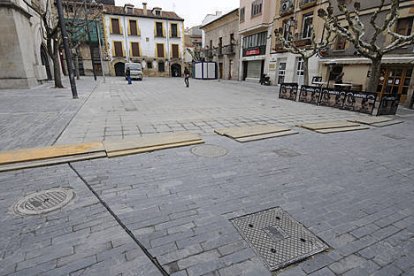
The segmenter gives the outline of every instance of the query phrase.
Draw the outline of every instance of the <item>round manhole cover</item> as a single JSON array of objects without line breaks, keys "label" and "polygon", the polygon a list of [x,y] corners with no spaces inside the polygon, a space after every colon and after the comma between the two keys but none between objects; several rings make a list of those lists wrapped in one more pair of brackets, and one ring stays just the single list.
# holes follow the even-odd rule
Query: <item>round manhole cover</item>
[{"label": "round manhole cover", "polygon": [[33,193],[19,200],[13,207],[14,212],[21,215],[36,215],[45,213],[53,211],[62,207],[69,203],[74,197],[74,193],[71,189],[61,188],[52,189]]},{"label": "round manhole cover", "polygon": [[201,145],[193,147],[191,150],[192,153],[199,156],[206,157],[220,157],[225,155],[229,152],[224,148],[219,146],[206,144],[205,145]]}]

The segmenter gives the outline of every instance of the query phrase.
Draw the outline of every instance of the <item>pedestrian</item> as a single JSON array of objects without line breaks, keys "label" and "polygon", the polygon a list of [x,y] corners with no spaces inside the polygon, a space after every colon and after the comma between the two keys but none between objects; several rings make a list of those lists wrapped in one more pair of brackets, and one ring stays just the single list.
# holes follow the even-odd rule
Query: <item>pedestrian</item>
[{"label": "pedestrian", "polygon": [[184,75],[186,87],[189,87],[189,82],[190,72],[186,66],[184,70]]},{"label": "pedestrian", "polygon": [[128,85],[132,84],[130,72],[130,68],[127,68],[126,71],[126,77],[128,81]]}]

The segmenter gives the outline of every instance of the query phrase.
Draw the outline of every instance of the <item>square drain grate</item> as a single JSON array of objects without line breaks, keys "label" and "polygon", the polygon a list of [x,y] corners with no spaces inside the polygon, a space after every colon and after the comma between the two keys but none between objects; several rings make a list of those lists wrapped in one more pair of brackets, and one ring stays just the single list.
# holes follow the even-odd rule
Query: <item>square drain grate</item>
[{"label": "square drain grate", "polygon": [[308,257],[321,252],[329,248],[323,241],[318,238],[279,207],[277,207],[241,217],[236,218],[232,220],[233,224],[245,239],[262,259],[271,271],[277,270],[304,259]]}]

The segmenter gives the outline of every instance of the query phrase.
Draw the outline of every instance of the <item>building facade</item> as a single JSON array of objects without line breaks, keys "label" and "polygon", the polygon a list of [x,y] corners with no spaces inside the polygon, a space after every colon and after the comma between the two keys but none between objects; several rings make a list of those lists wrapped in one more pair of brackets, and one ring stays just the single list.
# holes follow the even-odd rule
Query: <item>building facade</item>
[{"label": "building facade", "polygon": [[[215,14],[207,14],[202,21],[202,26],[207,24],[216,19],[222,16],[223,15],[222,11],[216,11]],[[206,31],[202,30],[202,48],[204,48],[206,47],[205,32]]]},{"label": "building facade", "polygon": [[[387,54],[382,58],[381,76],[377,91],[381,95],[386,94],[399,95],[401,104],[412,107],[413,102],[414,78],[414,45],[410,45]],[[371,62],[368,58],[361,57],[352,45],[344,39],[338,38],[334,45],[331,46],[327,56],[321,60],[321,68],[322,76],[326,79],[334,80],[337,75],[344,71],[344,82],[348,82],[358,84],[364,90],[366,89],[370,75],[370,66]],[[399,17],[394,27],[394,32],[404,35],[409,35],[414,33],[414,2],[409,0],[404,0],[399,2]],[[367,33],[370,33],[371,27],[369,21],[381,1],[379,0],[372,1],[361,1],[360,17],[365,26]],[[382,13],[379,13],[376,22],[381,26],[390,10],[389,0],[387,0]],[[378,37],[377,45],[389,45],[392,41],[391,35],[387,35]]]},{"label": "building facade", "polygon": [[147,9],[146,3],[143,3],[143,9],[138,9],[129,4],[123,7],[115,6],[104,6],[103,15],[103,23],[105,43],[107,53],[106,60],[108,61],[110,74],[116,76],[124,76],[125,63],[132,62],[142,63],[144,76],[165,76],[180,77],[183,71],[183,59],[182,55],[184,48],[184,19],[180,18],[175,12],[164,11],[160,8]]},{"label": "building facade", "polygon": [[238,34],[239,20],[239,9],[236,9],[218,18],[201,27],[205,32],[205,39],[207,44],[205,54],[206,60],[217,62],[217,76],[219,79],[232,80],[239,80],[239,72],[238,68],[240,53],[240,39]]},{"label": "building facade", "polygon": [[273,30],[273,20],[276,3],[278,1],[270,0],[240,0],[239,17],[239,33],[241,41],[241,54],[239,65],[239,74],[242,81],[249,81],[258,82],[263,74],[268,74],[271,45],[271,41]]},{"label": "building facade", "polygon": [[19,88],[29,88],[53,78],[53,64],[47,53],[46,42],[43,35],[44,31],[42,22],[42,18],[39,12],[52,9],[46,0],[31,0],[31,7],[22,1],[2,0],[0,3],[0,31],[1,35],[0,44],[0,89]]},{"label": "building facade", "polygon": [[[324,0],[283,0],[276,3],[273,27],[274,30],[283,30],[283,35],[291,27],[294,33],[295,45],[306,48],[311,45],[312,34],[314,33],[316,41],[320,41],[324,33],[323,29],[324,23],[322,19],[317,16],[318,9],[326,7],[328,1]],[[272,42],[268,73],[273,84],[279,85],[284,82],[290,83],[294,82],[300,85],[304,85],[304,74],[303,61],[300,55],[293,54],[284,50],[281,42],[277,40],[272,32],[273,37]],[[314,76],[319,76],[319,57],[316,55],[309,60],[308,74],[310,80]],[[294,26],[288,26],[289,24],[294,24]]]}]

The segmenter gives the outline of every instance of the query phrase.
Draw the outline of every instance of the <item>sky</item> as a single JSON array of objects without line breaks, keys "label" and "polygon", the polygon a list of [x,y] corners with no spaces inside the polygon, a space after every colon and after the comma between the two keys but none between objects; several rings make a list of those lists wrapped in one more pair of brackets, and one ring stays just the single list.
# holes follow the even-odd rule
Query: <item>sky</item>
[{"label": "sky", "polygon": [[205,16],[210,13],[215,15],[215,11],[223,11],[223,14],[232,10],[239,7],[240,0],[115,0],[116,5],[122,6],[127,3],[131,3],[137,8],[142,8],[142,2],[147,2],[147,7],[150,9],[154,7],[160,7],[164,10],[170,11],[174,11],[181,17],[185,19],[184,23],[186,27],[190,27],[200,25]]}]

